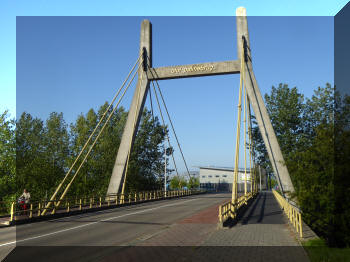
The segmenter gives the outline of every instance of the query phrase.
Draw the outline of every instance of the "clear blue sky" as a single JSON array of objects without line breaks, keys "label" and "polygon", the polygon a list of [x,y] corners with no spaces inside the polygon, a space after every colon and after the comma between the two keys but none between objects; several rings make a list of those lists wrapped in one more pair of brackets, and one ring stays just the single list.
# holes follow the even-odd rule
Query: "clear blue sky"
[{"label": "clear blue sky", "polygon": [[[0,33],[4,41],[0,41],[0,86],[1,90],[0,109],[9,108],[12,115],[16,114],[16,97],[17,99],[17,115],[25,109],[37,117],[46,118],[50,111],[63,111],[67,122],[73,121],[80,112],[85,112],[91,107],[96,108],[105,101],[109,101],[137,56],[140,22],[144,17],[18,17],[16,38],[16,16],[56,16],[60,15],[99,16],[144,15],[153,22],[153,50],[154,66],[170,65],[236,59],[236,47],[234,9],[239,6],[245,6],[249,16],[289,15],[334,16],[347,1],[293,1],[293,4],[286,5],[280,1],[251,1],[219,1],[215,4],[211,1],[201,1],[200,7],[188,1],[148,1],[150,7],[138,5],[133,1],[104,1],[103,5],[93,1],[2,1],[0,5]],[[271,86],[283,82],[296,87],[309,96],[314,88],[327,82],[333,83],[333,17],[248,17],[255,71],[262,93],[269,92]],[[212,165],[233,166],[234,130],[239,80],[237,75],[165,81],[160,83],[167,101],[189,165]],[[152,15],[195,15],[228,15],[232,17],[148,17]],[[17,65],[17,98],[15,91]],[[131,100],[129,95],[125,105]]]},{"label": "clear blue sky", "polygon": [[143,0],[125,1],[106,0],[102,1],[88,0],[57,0],[53,1],[37,0],[33,0],[29,1],[25,0],[1,0],[0,5],[0,87],[1,92],[0,101],[0,110],[9,109],[14,117],[16,110],[16,16],[124,16],[155,15],[172,16],[176,15],[195,16],[201,15],[203,16],[224,15],[229,16],[234,15],[234,10],[239,6],[245,6],[248,11],[248,15],[255,16],[333,16],[349,1],[345,0],[295,0],[291,1],[269,0],[262,1],[260,0],[228,0],[214,1],[210,0],[194,1],[183,0],[171,1],[148,0],[146,5]]},{"label": "clear blue sky", "polygon": [[[109,100],[122,82],[136,58],[138,53],[140,23],[144,17],[17,17],[17,114],[26,111],[44,119],[53,111],[63,112],[68,123],[74,121],[79,113],[88,111],[91,107],[97,109],[99,105]],[[254,68],[262,93],[269,92],[272,85],[277,85],[281,82],[297,87],[309,97],[317,86],[324,86],[326,82],[333,83],[333,17],[250,17],[249,22]],[[186,156],[190,166],[209,165],[232,166],[239,80],[238,75],[223,76],[161,81],[161,85]],[[211,61],[218,61],[236,59],[235,19],[231,17],[147,17],[153,22],[153,66],[177,65]],[[129,106],[132,93],[129,93],[123,106]]]}]

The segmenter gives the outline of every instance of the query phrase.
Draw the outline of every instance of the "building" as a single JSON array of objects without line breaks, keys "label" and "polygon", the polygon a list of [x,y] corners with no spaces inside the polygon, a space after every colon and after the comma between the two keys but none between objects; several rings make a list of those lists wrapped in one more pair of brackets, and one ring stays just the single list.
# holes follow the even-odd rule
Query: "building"
[{"label": "building", "polygon": [[[234,169],[226,167],[213,167],[211,166],[207,167],[199,166],[199,174],[200,186],[202,189],[219,191],[223,191],[232,192],[232,185],[233,181]],[[244,192],[245,170],[240,168],[238,172],[238,192]],[[250,192],[251,183],[250,180],[250,171],[247,169],[246,177],[247,181],[247,191]],[[263,187],[261,189],[266,189],[265,182]],[[263,174],[266,172],[260,172]]]}]

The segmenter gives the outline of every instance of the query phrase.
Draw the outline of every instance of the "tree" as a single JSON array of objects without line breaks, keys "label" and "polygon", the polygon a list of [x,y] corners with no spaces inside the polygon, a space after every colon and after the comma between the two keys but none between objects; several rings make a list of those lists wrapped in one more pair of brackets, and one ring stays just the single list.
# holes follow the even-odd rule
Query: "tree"
[{"label": "tree", "polygon": [[45,165],[45,176],[43,177],[42,184],[43,188],[45,188],[45,198],[50,196],[46,194],[52,193],[58,184],[65,174],[68,159],[70,154],[69,149],[69,136],[67,126],[65,122],[63,117],[63,113],[52,112],[49,116],[45,123],[44,132],[43,144],[46,158],[42,165],[46,164]]},{"label": "tree", "polygon": [[[121,107],[112,114],[109,121],[106,125],[104,129],[86,161],[83,165],[76,179],[72,185],[72,189],[70,191],[70,195],[99,195],[104,194],[107,190],[110,176],[112,171],[119,146],[123,129],[126,121],[127,114],[122,107]],[[91,108],[86,115],[81,114],[77,119],[75,123],[71,125],[71,149],[72,153],[68,166],[71,166],[96,126],[102,118],[104,112],[107,110],[108,104],[107,102],[100,107],[97,113]],[[95,140],[105,124],[109,115],[113,112],[113,107],[111,107],[107,113],[107,115],[101,123],[81,157],[74,168],[75,171],[78,168],[93,142]]]},{"label": "tree", "polygon": [[336,92],[335,95],[335,108],[334,112],[335,116],[334,127],[334,148],[335,152],[334,159],[334,191],[335,207],[333,212],[335,217],[332,229],[331,240],[333,245],[342,247],[346,246],[350,246],[350,181],[349,177],[350,163],[350,96]]},{"label": "tree", "polygon": [[10,206],[7,202],[15,197],[16,188],[15,183],[16,161],[16,157],[15,134],[15,119],[9,119],[8,111],[4,111],[0,116],[0,214],[8,211]]},{"label": "tree", "polygon": [[45,134],[43,121],[37,118],[33,118],[30,114],[24,112],[17,121],[16,126],[16,184],[17,186],[16,191],[17,195],[21,194],[24,188],[28,189],[32,194],[32,199],[44,197],[46,189],[42,183],[46,178],[47,158],[45,150],[45,140],[44,136]]},{"label": "tree", "polygon": [[200,184],[199,177],[197,177],[191,176],[189,179],[187,184],[189,189],[198,188],[199,188]]},{"label": "tree", "polygon": [[[265,95],[266,105],[278,140],[295,189],[295,196],[302,211],[304,221],[321,236],[326,239],[328,244],[332,246],[345,246],[350,244],[350,193],[350,183],[347,175],[350,168],[350,96],[342,96],[334,93],[334,89],[328,82],[325,87],[316,89],[313,96],[304,100],[302,95],[295,89],[290,89],[285,85],[273,88],[270,95]],[[267,163],[267,155],[258,130],[255,125],[253,134],[260,162]]]},{"label": "tree", "polygon": [[158,117],[153,118],[151,112],[145,109],[142,115],[139,129],[137,133],[136,137],[130,157],[126,183],[126,187],[127,191],[158,190],[162,188],[164,183],[164,148],[162,145],[168,132],[167,128],[166,128],[160,124]]},{"label": "tree", "polygon": [[170,181],[170,187],[172,190],[181,189],[185,186],[187,185],[187,181],[186,180],[183,176],[175,175],[175,177],[174,175]]},{"label": "tree", "polygon": [[[287,84],[280,84],[277,88],[272,85],[271,94],[265,94],[265,102],[268,113],[284,157],[285,158],[304,145],[304,140],[303,116],[305,108],[304,100],[304,96],[298,92],[297,87],[289,88]],[[268,172],[272,172],[272,168],[270,164],[266,148],[256,121],[253,116],[253,121],[252,133],[258,164],[265,168]]]},{"label": "tree", "polygon": [[332,125],[320,125],[315,130],[315,136],[312,141],[310,147],[303,151],[295,152],[295,157],[291,156],[287,161],[288,168],[293,177],[298,202],[303,212],[303,220],[316,231],[320,235],[330,240],[332,233],[332,222],[334,219],[334,210],[335,206],[334,195],[334,183],[333,179],[334,169],[334,130]]}]

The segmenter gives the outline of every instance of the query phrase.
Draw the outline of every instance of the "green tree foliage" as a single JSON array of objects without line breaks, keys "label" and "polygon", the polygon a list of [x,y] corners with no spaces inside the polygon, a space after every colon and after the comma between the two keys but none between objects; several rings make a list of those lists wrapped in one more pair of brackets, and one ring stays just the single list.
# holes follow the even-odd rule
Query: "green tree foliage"
[{"label": "green tree foliage", "polygon": [[[316,89],[312,97],[307,99],[294,88],[290,88],[286,85],[280,84],[278,88],[273,87],[270,94],[265,95],[266,106],[289,171],[295,188],[295,196],[303,212],[303,218],[317,233],[325,238],[330,245],[350,245],[350,234],[349,223],[350,219],[349,202],[349,182],[345,175],[349,171],[350,135],[349,129],[350,109],[350,97],[341,97],[334,93],[334,88],[329,84],[322,88]],[[270,167],[268,156],[258,128],[254,120],[253,137],[255,142],[259,162],[264,166]]]},{"label": "green tree foliage", "polygon": [[24,112],[17,121],[16,128],[16,182],[17,188],[16,191],[19,196],[25,187],[30,192],[35,192],[32,197],[40,196],[40,197],[44,196],[46,187],[47,186],[44,181],[46,180],[46,173],[48,170],[48,163],[47,161],[48,157],[45,151],[45,130],[43,121],[37,118],[33,118],[30,114]]},{"label": "green tree foliage", "polygon": [[170,189],[174,190],[178,189],[182,189],[183,187],[187,186],[187,182],[185,178],[184,177],[179,175],[175,175],[175,177],[174,175],[170,181]]},{"label": "green tree foliage", "polygon": [[334,142],[335,155],[334,160],[335,164],[334,173],[334,194],[335,202],[334,215],[335,217],[333,229],[332,242],[338,246],[350,246],[350,181],[349,177],[350,163],[350,95],[341,95],[336,92],[335,99],[335,107],[334,136],[335,144]]},{"label": "green tree foliage", "polygon": [[7,110],[0,115],[0,214],[8,211],[9,206],[7,203],[8,201],[13,199],[15,195],[16,190],[15,183],[16,161],[15,140],[15,123],[14,119],[10,119]]},{"label": "green tree foliage", "polygon": [[[92,108],[85,114],[79,115],[74,123],[68,128],[62,113],[52,112],[45,122],[24,112],[16,122],[8,118],[7,111],[0,115],[0,154],[1,158],[0,169],[0,201],[14,199],[22,193],[25,187],[31,194],[33,202],[37,199],[50,198],[53,193],[73,163],[108,107],[107,102],[95,112]],[[80,165],[82,166],[67,194],[68,197],[87,195],[104,195],[107,189],[128,114],[122,107],[112,113],[112,106],[80,158],[75,165],[69,178],[72,178]],[[158,118],[153,118],[151,112],[145,110],[142,115],[140,125],[130,157],[126,187],[126,191],[135,191],[159,189],[164,185],[164,150],[163,143],[168,130],[160,125]],[[86,161],[82,164],[82,160],[105,124],[104,128]],[[111,118],[105,126],[106,120],[111,112]],[[63,185],[66,186],[70,179]]]},{"label": "green tree foliage", "polygon": [[127,175],[126,186],[127,191],[158,190],[163,188],[164,180],[164,148],[162,144],[166,137],[168,131],[160,123],[157,117],[153,118],[150,111],[145,110],[142,115],[141,122],[130,157],[129,166]]},{"label": "green tree foliage", "polygon": [[188,180],[187,185],[189,189],[198,188],[199,188],[200,184],[199,177],[197,177],[191,176]]},{"label": "green tree foliage", "polygon": [[51,113],[45,124],[39,118],[33,118],[29,113],[23,113],[17,121],[16,130],[16,161],[17,173],[16,177],[17,191],[17,195],[21,194],[23,188],[27,188],[31,193],[33,199],[40,199],[48,196],[51,192],[52,188],[56,186],[64,174],[66,166],[66,162],[69,155],[69,138],[66,124],[63,118],[63,114],[54,113]]},{"label": "green tree foliage", "polygon": [[[109,121],[106,125],[98,140],[76,178],[69,193],[71,196],[78,195],[102,194],[106,192],[117,152],[119,146],[123,128],[124,127],[127,115],[127,114],[122,107],[114,112]],[[80,114],[75,123],[71,125],[71,156],[68,162],[69,168],[73,163],[95,128],[98,122],[102,119],[103,115],[109,105],[106,103],[100,107],[97,113],[91,108],[86,115]],[[107,117],[105,117],[100,126],[96,131],[91,141],[74,168],[73,174],[78,168],[90,147],[106,122]],[[110,112],[108,114],[112,112],[113,108],[110,108]]]},{"label": "green tree foliage", "polygon": [[[292,154],[298,147],[304,144],[303,138],[304,134],[303,127],[303,113],[305,109],[304,100],[304,96],[298,92],[297,88],[295,87],[291,89],[285,84],[280,84],[277,88],[273,86],[271,90],[271,94],[265,94],[265,99],[266,107],[268,112],[281,148],[286,158],[286,154]],[[272,172],[272,168],[269,161],[268,154],[256,122],[255,118],[253,118],[253,124],[252,133],[257,155],[257,162],[269,172]]]}]

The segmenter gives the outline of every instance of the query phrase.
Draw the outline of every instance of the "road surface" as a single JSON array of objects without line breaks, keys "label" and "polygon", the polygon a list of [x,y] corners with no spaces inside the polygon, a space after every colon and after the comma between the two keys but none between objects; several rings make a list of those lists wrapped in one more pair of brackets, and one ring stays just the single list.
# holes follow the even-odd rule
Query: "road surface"
[{"label": "road surface", "polygon": [[[220,204],[230,199],[230,194],[204,194],[168,200],[164,200],[123,207],[57,219],[35,223],[27,224],[9,228],[0,228],[0,257],[7,253],[17,244],[17,248],[13,253],[14,256],[19,248],[23,257],[35,257],[37,261],[42,261],[37,256],[44,256],[46,261],[56,261],[52,258],[57,257],[58,261],[64,261],[60,258],[61,249],[56,247],[65,247],[65,252],[67,249],[74,250],[72,253],[80,253],[77,250],[83,250],[85,255],[88,251],[96,249],[102,251],[97,247],[116,247],[136,245],[145,240],[166,230],[179,221],[188,218],[201,211]],[[217,216],[217,209],[213,209],[212,213]],[[48,256],[52,257],[52,252],[57,254],[49,260]],[[56,248],[34,248],[37,247],[54,247]],[[14,229],[16,232],[16,242],[14,238]],[[47,251],[39,254],[38,250]],[[82,261],[88,261],[86,256]],[[7,259],[11,259],[11,254]],[[67,262],[68,257],[64,257]]]}]

